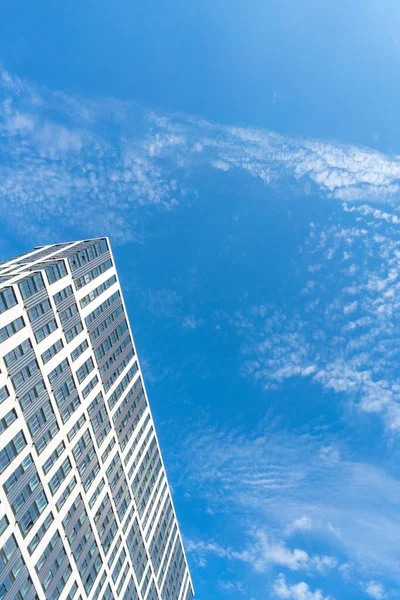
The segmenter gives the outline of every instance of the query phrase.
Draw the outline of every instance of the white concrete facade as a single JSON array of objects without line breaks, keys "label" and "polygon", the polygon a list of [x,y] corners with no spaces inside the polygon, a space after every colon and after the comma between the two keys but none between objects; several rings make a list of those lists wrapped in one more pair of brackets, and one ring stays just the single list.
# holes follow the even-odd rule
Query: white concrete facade
[{"label": "white concrete facade", "polygon": [[148,600],[191,600],[194,591],[136,351],[109,242],[106,238],[42,247],[0,265],[0,598],[10,599],[73,600],[83,599]]}]

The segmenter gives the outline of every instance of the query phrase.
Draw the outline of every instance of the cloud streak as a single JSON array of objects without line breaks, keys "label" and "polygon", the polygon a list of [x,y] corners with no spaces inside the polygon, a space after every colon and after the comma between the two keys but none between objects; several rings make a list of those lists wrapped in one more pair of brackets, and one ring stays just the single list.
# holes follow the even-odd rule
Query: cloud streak
[{"label": "cloud streak", "polygon": [[63,93],[37,89],[0,69],[0,205],[3,222],[18,233],[33,239],[39,232],[52,239],[60,236],[67,227],[79,236],[96,235],[107,230],[117,243],[143,240],[145,219],[153,210],[169,211],[186,202],[188,197],[196,197],[196,178],[203,168],[222,172],[241,171],[273,188],[284,186],[294,194],[302,194],[315,188],[322,196],[344,200],[397,200],[400,177],[400,160],[395,156],[385,156],[372,150],[319,141],[286,137],[267,130],[224,126],[189,117],[157,114],[114,99],[92,99],[69,96]]},{"label": "cloud streak", "polygon": [[299,280],[304,287],[279,307],[272,304],[260,304],[238,311],[235,318],[229,319],[242,340],[242,352],[245,358],[243,374],[258,382],[266,389],[277,389],[289,380],[304,378],[313,380],[325,390],[335,392],[352,407],[356,407],[363,412],[381,417],[389,436],[400,432],[400,382],[397,365],[399,360],[398,341],[400,334],[400,304],[399,299],[400,283],[398,227],[397,215],[363,205],[359,206],[344,205],[342,210],[336,212],[335,224],[319,226],[311,224],[309,237],[301,249],[301,264]]},{"label": "cloud streak", "polygon": [[[290,434],[277,425],[271,425],[252,434],[238,431],[218,431],[201,426],[194,428],[179,449],[180,462],[175,464],[175,479],[203,500],[212,513],[223,514],[234,520],[236,532],[240,528],[247,542],[244,548],[233,548],[219,540],[192,540],[189,548],[202,561],[208,554],[231,560],[243,561],[262,573],[272,566],[310,573],[327,573],[338,566],[346,565],[346,570],[362,575],[383,574],[399,583],[397,563],[400,558],[397,540],[400,533],[399,502],[400,482],[374,465],[343,459],[331,446],[328,453],[326,443],[328,435],[318,428]],[[312,554],[298,543],[307,539],[309,544],[315,539],[324,544],[325,556]],[[353,584],[357,587],[359,581],[352,576]]]}]

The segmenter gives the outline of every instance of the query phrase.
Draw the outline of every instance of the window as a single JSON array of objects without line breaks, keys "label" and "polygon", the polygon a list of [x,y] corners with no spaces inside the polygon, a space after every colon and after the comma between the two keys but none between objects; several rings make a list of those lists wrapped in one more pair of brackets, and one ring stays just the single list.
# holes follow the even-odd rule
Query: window
[{"label": "window", "polygon": [[19,513],[18,512],[25,503],[33,493],[36,488],[40,485],[40,481],[38,477],[37,473],[35,473],[28,483],[24,487],[12,503],[11,506],[14,513],[15,514]]},{"label": "window", "polygon": [[40,382],[27,392],[24,396],[20,398],[20,402],[22,410],[26,410],[30,405],[32,403],[45,391],[44,381],[42,379]]},{"label": "window", "polygon": [[104,384],[104,386],[105,392],[109,392],[108,391],[115,382],[134,356],[134,352],[133,349],[132,349],[123,360],[115,371],[111,376]]},{"label": "window", "polygon": [[84,380],[94,368],[94,364],[93,360],[90,356],[82,365],[77,371],[76,373],[79,383],[82,383]]},{"label": "window", "polygon": [[67,437],[70,442],[76,435],[85,423],[86,419],[85,415],[82,415],[74,425],[69,432]]},{"label": "window", "polygon": [[105,438],[111,429],[111,425],[108,416],[104,401],[101,391],[92,402],[88,408],[89,415],[92,425],[93,430],[95,434],[97,445],[100,447]]},{"label": "window", "polygon": [[66,443],[62,442],[59,445],[49,457],[45,462],[43,465],[43,470],[46,475],[58,459],[62,455],[65,450],[65,444]]},{"label": "window", "polygon": [[22,431],[19,431],[16,435],[0,452],[0,473],[3,473],[17,455],[23,450],[26,445],[26,440]]},{"label": "window", "polygon": [[121,324],[116,327],[112,332],[105,340],[95,351],[95,356],[97,361],[100,361],[109,351],[114,345],[123,335],[127,330],[127,323],[125,319]]},{"label": "window", "polygon": [[37,343],[39,343],[57,329],[57,325],[55,320],[53,319],[52,319],[45,325],[42,328],[35,332],[35,338]]},{"label": "window", "polygon": [[118,401],[122,394],[129,384],[138,370],[137,362],[136,361],[132,367],[129,370],[118,385],[108,400],[109,409],[112,410],[115,405]]},{"label": "window", "polygon": [[61,418],[64,425],[65,424],[81,404],[80,400],[78,396],[76,396],[67,406],[66,408],[62,410],[61,414]]},{"label": "window", "polygon": [[74,447],[73,451],[73,455],[76,462],[88,446],[94,447],[93,446],[93,445],[90,434],[88,429],[87,428],[83,435]]},{"label": "window", "polygon": [[17,304],[17,301],[13,290],[10,286],[9,288],[5,288],[1,290],[0,291],[0,314],[4,312]]},{"label": "window", "polygon": [[90,337],[91,343],[104,331],[117,319],[119,315],[123,313],[123,308],[121,304],[117,309],[110,314],[105,320],[101,322],[99,326],[90,333]]},{"label": "window", "polygon": [[120,354],[122,354],[127,347],[131,345],[131,339],[129,333],[121,344],[117,347],[110,357],[104,362],[100,369],[100,375],[103,376],[112,366]]},{"label": "window", "polygon": [[32,377],[39,369],[37,361],[35,360],[29,362],[29,364],[20,371],[16,376],[11,379],[13,385],[16,390]]},{"label": "window", "polygon": [[[121,591],[127,579],[129,571],[129,564],[127,563],[125,567],[124,572],[120,579],[120,581],[118,585],[117,592],[118,597],[120,597]],[[145,595],[142,596],[145,597]]]},{"label": "window", "polygon": [[66,267],[63,261],[61,261],[49,266],[45,269],[47,277],[49,284],[52,284],[67,275]]},{"label": "window", "polygon": [[53,384],[60,375],[67,370],[69,366],[68,361],[69,360],[65,359],[60,363],[52,370],[48,376],[48,377],[50,384]]},{"label": "window", "polygon": [[[45,550],[36,565],[36,569],[39,575],[45,593],[54,580],[54,590],[51,595],[46,594],[46,598],[50,600],[57,600],[65,587],[72,572],[71,566],[68,561],[64,546],[61,541],[58,530],[53,536]],[[57,545],[57,551],[55,557],[52,558],[49,566],[49,559]],[[45,564],[46,566],[44,574],[40,573]]]},{"label": "window", "polygon": [[65,333],[65,337],[68,343],[73,339],[81,332],[83,331],[83,326],[81,322],[79,322],[79,323],[75,325],[67,331]]},{"label": "window", "polygon": [[85,399],[94,388],[97,384],[98,383],[98,379],[97,375],[95,375],[85,388],[82,390],[82,394]]},{"label": "window", "polygon": [[80,289],[109,269],[113,266],[110,258],[103,263],[96,267],[88,273],[81,277],[76,279],[74,283],[76,290]]},{"label": "window", "polygon": [[73,350],[71,354],[71,358],[73,362],[88,348],[88,343],[86,339]]},{"label": "window", "polygon": [[109,583],[104,593],[102,600],[114,600],[114,596],[110,586]]},{"label": "window", "polygon": [[63,349],[64,346],[62,340],[60,339],[43,353],[41,359],[42,357],[43,364],[45,364],[53,357],[59,352]]},{"label": "window", "polygon": [[33,463],[33,460],[31,454],[28,454],[18,466],[6,481],[4,485],[5,489],[7,496],[20,479]]},{"label": "window", "polygon": [[54,393],[57,404],[59,407],[68,399],[70,395],[77,391],[72,377],[68,377],[70,378],[58,388]]},{"label": "window", "polygon": [[71,284],[53,296],[53,299],[56,305],[57,305],[61,302],[67,298],[72,295],[73,292]]},{"label": "window", "polygon": [[56,421],[54,421],[50,428],[46,431],[44,435],[38,439],[39,440],[35,442],[35,446],[39,455],[41,453],[55,436],[58,433],[59,429]]},{"label": "window", "polygon": [[0,550],[0,559],[5,567],[11,558],[18,549],[18,548],[14,535],[11,535],[8,539],[4,545]]},{"label": "window", "polygon": [[54,520],[53,513],[52,515],[51,511],[44,521],[42,525],[38,530],[28,547],[29,554],[32,554],[37,547],[47,531]]},{"label": "window", "polygon": [[89,325],[91,323],[99,316],[115,301],[120,298],[120,293],[121,292],[117,291],[109,297],[85,318],[86,325]]},{"label": "window", "polygon": [[2,535],[6,529],[8,527],[9,523],[8,519],[6,515],[4,515],[0,520],[0,535]]},{"label": "window", "polygon": [[91,497],[89,501],[90,508],[92,508],[95,503],[101,492],[104,487],[105,483],[104,479],[101,479],[101,480],[92,496]]},{"label": "window", "polygon": [[121,570],[126,558],[126,553],[124,549],[124,547],[121,551],[113,571],[112,576],[114,583],[115,583],[121,571]]},{"label": "window", "polygon": [[0,343],[3,342],[10,337],[22,329],[25,325],[24,321],[22,317],[19,317],[7,325],[0,329]]},{"label": "window", "polygon": [[72,272],[73,271],[86,264],[95,258],[103,254],[108,251],[107,241],[103,239],[85,248],[84,248],[72,255],[69,259],[69,264]]},{"label": "window", "polygon": [[31,529],[46,507],[48,503],[44,492],[40,492],[40,493],[34,502],[30,506],[28,510],[18,519],[18,524],[20,528],[22,535],[25,537]]},{"label": "window", "polygon": [[60,536],[58,531],[56,531],[52,537],[49,543],[40,557],[36,565],[36,571],[39,573],[41,569],[50,555],[52,551],[60,540]]},{"label": "window", "polygon": [[116,283],[116,276],[114,275],[108,279],[93,290],[86,296],[80,300],[81,309],[85,307],[115,283]]},{"label": "window", "polygon": [[[76,512],[79,510],[80,516],[78,520],[81,525],[84,523],[87,517],[85,509],[82,505],[82,499],[79,494],[66,514],[62,522],[64,529],[67,527]],[[71,543],[74,540],[70,539]]]},{"label": "window", "polygon": [[97,599],[100,598],[100,593],[103,586],[105,582],[106,578],[106,574],[104,571],[100,579],[100,580],[93,597]]},{"label": "window", "polygon": [[70,461],[68,457],[52,477],[49,482],[50,490],[53,496],[59,488],[62,483],[71,470],[72,466]]},{"label": "window", "polygon": [[85,492],[87,492],[100,470],[100,468],[98,463],[97,461],[95,465],[93,468],[90,472],[88,476],[83,483],[84,488]]},{"label": "window", "polygon": [[31,323],[35,321],[51,309],[50,301],[47,299],[42,302],[36,305],[28,311],[28,317]]},{"label": "window", "polygon": [[4,356],[4,361],[7,367],[9,367],[21,357],[23,356],[32,349],[32,345],[29,339],[27,339],[18,346],[13,350],[8,353]]},{"label": "window", "polygon": [[[30,576],[28,576],[26,580],[19,587],[19,589],[17,593],[16,600],[25,600],[28,594],[31,590],[33,586],[32,580]],[[33,596],[34,600],[36,600],[38,596]]]},{"label": "window", "polygon": [[59,316],[60,320],[63,325],[78,312],[78,308],[76,304],[76,302],[69,307],[60,313]]},{"label": "window", "polygon": [[75,487],[77,483],[76,479],[77,478],[73,477],[70,482],[62,493],[56,503],[56,507],[59,512],[65,503],[71,494]]},{"label": "window", "polygon": [[102,455],[101,458],[103,463],[105,463],[111,451],[115,445],[116,443],[115,438],[112,438],[106,449]]},{"label": "window", "polygon": [[9,397],[9,393],[7,387],[5,386],[0,388],[0,403],[1,403],[6,399]]},{"label": "window", "polygon": [[0,418],[0,434],[4,432],[17,418],[17,414],[15,410],[13,409],[7,413],[1,420]]},{"label": "window", "polygon": [[50,403],[50,401],[46,401],[27,422],[28,427],[32,436],[35,437],[38,432],[42,427],[46,423],[54,416],[54,413]]},{"label": "window", "polygon": [[122,541],[120,536],[119,536],[116,542],[112,552],[110,556],[108,561],[108,565],[109,569],[110,569],[115,559],[117,553]]},{"label": "window", "polygon": [[40,273],[35,273],[31,276],[23,280],[18,284],[19,286],[20,292],[24,300],[28,298],[44,288],[44,285],[42,277]]},{"label": "window", "polygon": [[[77,584],[78,583],[74,582],[68,594],[65,599],[66,600],[73,600],[74,597],[78,588]],[[95,598],[97,597],[95,596],[94,596]]]}]

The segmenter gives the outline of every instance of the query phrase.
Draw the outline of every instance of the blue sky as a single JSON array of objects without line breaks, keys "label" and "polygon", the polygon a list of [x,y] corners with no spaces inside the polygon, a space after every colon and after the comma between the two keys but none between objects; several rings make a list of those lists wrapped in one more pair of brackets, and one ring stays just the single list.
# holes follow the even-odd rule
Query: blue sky
[{"label": "blue sky", "polygon": [[120,0],[52,2],[3,1],[0,36],[0,260],[41,244],[104,235],[111,238],[168,470],[199,600],[228,599],[346,600],[400,597],[399,349],[400,319],[400,219],[399,70],[400,62],[399,3],[387,0],[317,1],[213,0],[134,3]]}]

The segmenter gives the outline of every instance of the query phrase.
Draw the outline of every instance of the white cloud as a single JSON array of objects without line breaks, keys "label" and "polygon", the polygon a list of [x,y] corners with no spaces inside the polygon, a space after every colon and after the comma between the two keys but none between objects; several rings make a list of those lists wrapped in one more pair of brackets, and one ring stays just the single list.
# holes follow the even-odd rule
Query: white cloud
[{"label": "white cloud", "polygon": [[235,592],[237,591],[243,594],[245,593],[245,587],[243,583],[244,582],[236,581],[235,582],[229,581],[219,580],[218,584],[221,590],[229,592]]},{"label": "white cloud", "polygon": [[[162,288],[163,289],[148,290],[142,291],[143,303],[151,313],[158,317],[173,317],[178,315],[181,308],[182,298],[173,290]],[[137,289],[140,289],[139,285]]]},{"label": "white cloud", "polygon": [[312,528],[312,520],[310,517],[303,515],[303,516],[293,521],[293,522],[287,529],[287,534],[290,535],[295,532],[300,531],[310,531]]},{"label": "white cloud", "polygon": [[288,585],[284,575],[280,574],[275,581],[273,587],[274,595],[278,598],[284,600],[332,600],[329,596],[325,596],[322,591],[318,589],[314,591],[312,591],[307,583],[303,582],[292,585]]},{"label": "white cloud", "polygon": [[[313,223],[310,228],[310,234],[302,250],[304,264],[302,273],[304,280],[313,270],[313,278],[285,303],[278,307],[264,304],[238,312],[231,322],[243,340],[242,347],[244,357],[243,374],[254,379],[266,389],[275,389],[289,379],[307,377],[320,384],[323,389],[336,392],[351,410],[356,406],[363,412],[380,416],[391,436],[400,431],[400,379],[397,367],[398,360],[397,341],[400,334],[400,304],[399,300],[400,282],[398,227],[397,216],[363,206],[357,207],[345,206],[343,212],[337,211],[335,224],[320,229]],[[349,267],[345,254],[349,247],[357,262],[359,268]],[[334,278],[328,260],[327,248],[335,255]],[[313,265],[320,265],[315,271]]]},{"label": "white cloud", "polygon": [[192,315],[190,316],[186,316],[183,320],[183,327],[186,329],[193,330],[198,328],[202,326],[203,325],[203,321],[202,319],[198,319]]},{"label": "white cloud", "polygon": [[291,549],[281,540],[275,540],[268,533],[258,530],[250,533],[251,541],[245,549],[238,551],[226,546],[226,548],[214,542],[195,541],[189,540],[186,545],[188,552],[194,553],[201,558],[210,553],[219,557],[242,562],[250,564],[255,571],[260,572],[265,572],[272,566],[285,567],[292,571],[315,571],[323,573],[336,567],[338,562],[334,557],[328,556],[309,555],[306,551],[297,548]]},{"label": "white cloud", "polygon": [[369,596],[375,600],[385,600],[383,599],[387,597],[386,596],[384,588],[382,584],[376,581],[370,581],[366,583],[362,585],[362,586],[364,590]]},{"label": "white cloud", "polygon": [[[318,189],[322,196],[346,200],[364,200],[363,211],[374,219],[394,224],[399,217],[368,206],[365,201],[397,198],[400,179],[400,159],[395,156],[386,156],[372,150],[320,141],[286,137],[263,129],[223,126],[198,119],[156,114],[116,99],[91,100],[48,90],[39,91],[0,68],[0,148],[5,158],[0,167],[0,210],[4,226],[18,228],[18,234],[27,236],[33,240],[40,235],[53,239],[61,236],[66,226],[78,237],[102,233],[106,229],[117,243],[143,239],[144,218],[152,209],[170,211],[197,194],[191,175],[203,168],[216,169],[228,177],[231,170],[240,170],[274,188],[284,185],[293,195],[302,194],[305,187]],[[328,249],[326,256],[332,260],[334,249]]]},{"label": "white cloud", "polygon": [[[336,447],[328,431],[318,428],[291,435],[273,423],[252,433],[249,432],[209,429],[203,422],[182,440],[182,445],[171,460],[175,467],[174,477],[187,490],[192,491],[210,507],[215,515],[222,513],[234,523],[236,533],[244,540],[240,548],[232,548],[226,540],[193,542],[190,547],[195,556],[206,557],[210,555],[251,565],[254,570],[264,572],[273,566],[306,573],[326,573],[340,566],[338,559],[362,579],[364,573],[377,577],[381,574],[400,582],[398,570],[400,525],[399,509],[400,483],[394,476],[371,464],[354,462],[335,452]],[[302,527],[302,544],[282,541],[291,532],[289,523]],[[322,555],[310,552],[316,538],[324,551]]]}]

